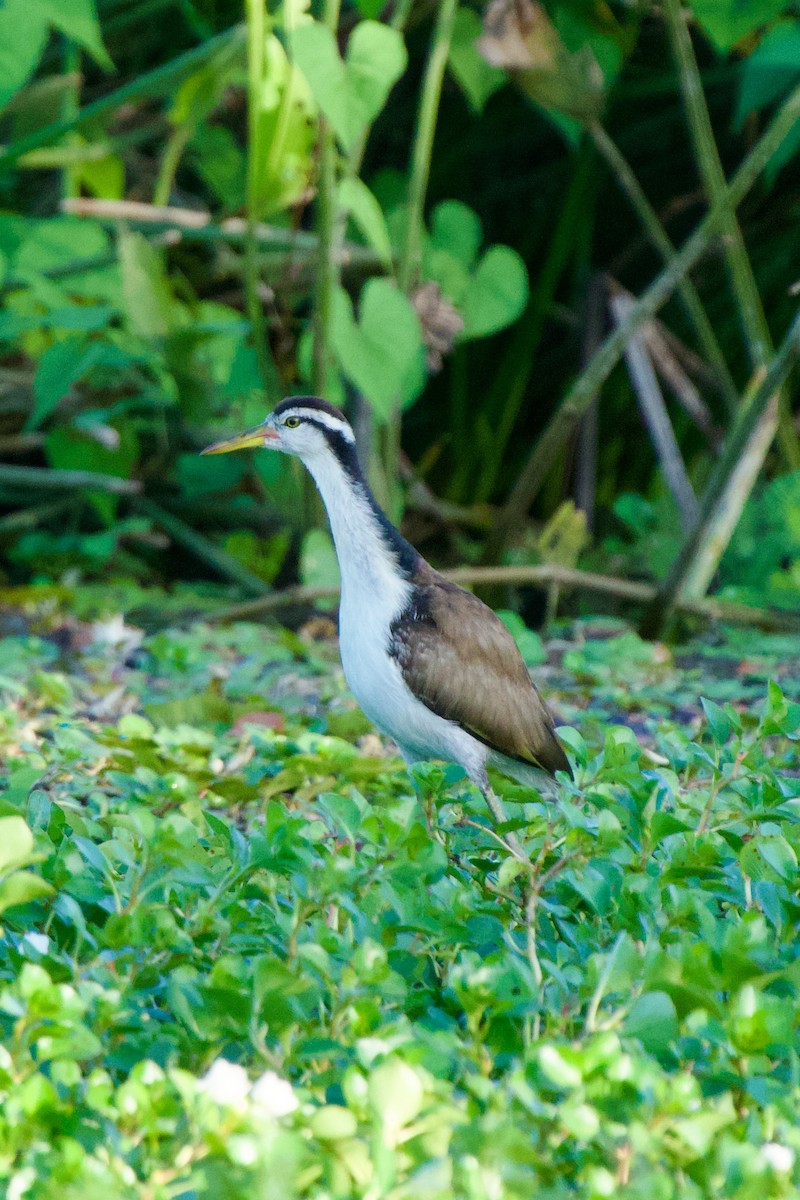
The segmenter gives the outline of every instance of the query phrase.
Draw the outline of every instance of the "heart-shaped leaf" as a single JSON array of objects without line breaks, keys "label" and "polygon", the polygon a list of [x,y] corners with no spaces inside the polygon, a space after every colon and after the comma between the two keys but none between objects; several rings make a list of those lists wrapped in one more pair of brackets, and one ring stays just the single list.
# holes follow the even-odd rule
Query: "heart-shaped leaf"
[{"label": "heart-shaped leaf", "polygon": [[475,273],[469,282],[463,301],[463,315],[464,321],[463,338],[474,338],[486,336],[507,326],[519,317],[526,304],[528,295],[528,280],[525,266],[519,255],[509,247],[498,245],[490,248],[482,258]]},{"label": "heart-shaped leaf", "polygon": [[393,85],[402,74],[408,60],[401,34],[378,22],[367,20],[356,25],[349,39],[345,61],[341,59],[333,32],[317,22],[299,25],[291,37],[292,58],[305,77],[316,101],[331,125],[344,150],[349,151],[360,136],[381,110]]},{"label": "heart-shaped leaf", "polygon": [[378,417],[386,419],[395,407],[408,407],[417,397],[425,383],[425,364],[421,330],[418,317],[411,303],[397,287],[387,279],[376,278],[367,282],[360,295],[359,320],[355,319],[350,298],[342,288],[335,296],[332,325],[333,346],[343,372],[368,400]]},{"label": "heart-shaped leaf", "polygon": [[363,181],[358,178],[348,178],[341,181],[338,190],[338,206],[340,210],[349,214],[367,241],[379,256],[386,269],[391,269],[392,259],[391,243],[383,211],[374,195]]}]

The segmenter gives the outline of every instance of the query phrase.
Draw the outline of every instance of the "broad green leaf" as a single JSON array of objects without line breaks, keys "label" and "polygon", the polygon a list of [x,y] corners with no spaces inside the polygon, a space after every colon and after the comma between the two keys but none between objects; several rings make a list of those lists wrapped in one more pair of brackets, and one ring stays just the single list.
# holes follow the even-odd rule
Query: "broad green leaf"
[{"label": "broad green leaf", "polygon": [[50,883],[30,871],[17,871],[4,878],[0,884],[0,914],[15,906],[27,904],[35,900],[54,894],[54,889]]},{"label": "broad green leaf", "polygon": [[366,240],[379,256],[383,265],[390,271],[392,264],[392,248],[384,215],[376,198],[364,182],[355,176],[341,180],[338,190],[338,205],[341,211],[350,215]]},{"label": "broad green leaf", "polygon": [[474,112],[480,113],[491,95],[505,83],[505,73],[498,68],[490,65],[478,51],[476,44],[481,35],[482,29],[481,21],[476,12],[461,6],[456,14],[448,60],[450,68]]},{"label": "broad green leaf", "polygon": [[0,108],[4,107],[13,96],[21,89],[33,72],[45,47],[48,35],[48,23],[44,12],[35,8],[26,0],[6,0],[0,9]]},{"label": "broad green leaf", "polygon": [[389,279],[368,280],[361,292],[358,321],[354,316],[350,297],[340,288],[335,297],[332,323],[333,347],[343,372],[361,390],[379,418],[386,419],[394,408],[405,408],[417,398],[425,382],[424,354],[419,320],[410,302]]},{"label": "broad green leaf", "polygon": [[391,1145],[402,1129],[417,1117],[423,1105],[424,1091],[420,1077],[414,1069],[400,1059],[394,1058],[375,1067],[369,1078],[369,1097],[373,1108],[380,1118]]},{"label": "broad green leaf", "polygon": [[84,378],[96,367],[102,367],[123,369],[130,365],[130,358],[116,346],[100,339],[87,342],[81,337],[70,337],[52,344],[40,360],[34,381],[34,407],[27,424],[27,429],[35,429],[52,413],[74,384]]},{"label": "broad green leaf", "polygon": [[24,864],[29,860],[34,843],[33,835],[22,817],[13,815],[0,817],[0,872],[5,872],[11,867],[16,867]]},{"label": "broad green leaf", "polygon": [[314,1136],[324,1141],[338,1141],[342,1139],[353,1137],[357,1131],[357,1121],[353,1113],[348,1109],[339,1105],[324,1105],[314,1113],[309,1126],[310,1130]]},{"label": "broad green leaf", "polygon": [[162,255],[147,240],[142,234],[123,228],[119,233],[118,250],[121,269],[126,316],[129,327],[135,332],[146,338],[164,338],[175,326],[176,306],[165,270]]},{"label": "broad green leaf", "polygon": [[466,268],[471,268],[477,257],[482,239],[482,232],[480,220],[474,210],[461,201],[444,201],[436,206],[432,215],[430,231],[430,242],[432,246],[453,256]]},{"label": "broad green leaf", "polygon": [[520,256],[511,248],[497,245],[490,248],[479,262],[477,270],[469,284],[463,300],[464,329],[460,336],[465,339],[487,336],[509,325],[519,317],[525,306],[528,296],[528,280],[526,268]]},{"label": "broad green leaf", "polygon": [[387,26],[370,20],[360,22],[350,35],[344,62],[340,56],[335,37],[329,29],[317,22],[300,25],[291,36],[292,58],[302,72],[321,110],[328,119],[343,148],[349,152],[383,107],[390,91],[405,69],[407,56],[401,35]]},{"label": "broad green leaf", "polygon": [[727,51],[750,34],[777,18],[786,7],[786,0],[693,0],[692,11],[695,19],[719,50]]},{"label": "broad green leaf", "polygon": [[93,0],[29,0],[28,8],[42,13],[53,26],[90,53],[95,60],[104,70],[113,71],[114,67],[103,44],[99,22]]},{"label": "broad green leaf", "polygon": [[254,211],[263,218],[297,202],[307,190],[313,171],[313,153],[317,129],[317,112],[312,95],[304,76],[290,64],[282,44],[276,36],[269,35],[265,45],[264,77],[258,95],[257,113],[248,151],[253,188]]},{"label": "broad green leaf", "polygon": [[303,539],[300,558],[300,575],[302,583],[311,587],[335,588],[339,586],[340,576],[337,556],[330,536],[325,530],[311,529]]},{"label": "broad green leaf", "polygon": [[671,997],[661,991],[646,992],[635,1001],[623,1024],[624,1035],[637,1038],[647,1050],[657,1053],[666,1050],[677,1035],[678,1029],[676,1009]]},{"label": "broad green leaf", "polygon": [[800,78],[800,23],[796,20],[779,22],[767,33],[752,53],[743,60],[740,69],[740,81],[735,120],[740,126],[748,115],[780,100],[794,87]]}]

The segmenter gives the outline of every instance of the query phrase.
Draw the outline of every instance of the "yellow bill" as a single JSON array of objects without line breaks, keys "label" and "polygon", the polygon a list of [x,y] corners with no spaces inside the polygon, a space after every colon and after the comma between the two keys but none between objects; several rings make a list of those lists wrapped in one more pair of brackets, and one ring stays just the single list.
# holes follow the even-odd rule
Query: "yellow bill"
[{"label": "yellow bill", "polygon": [[201,455],[221,454],[251,448],[263,447],[268,440],[276,440],[278,435],[267,426],[261,425],[230,438],[216,442],[201,451]]}]

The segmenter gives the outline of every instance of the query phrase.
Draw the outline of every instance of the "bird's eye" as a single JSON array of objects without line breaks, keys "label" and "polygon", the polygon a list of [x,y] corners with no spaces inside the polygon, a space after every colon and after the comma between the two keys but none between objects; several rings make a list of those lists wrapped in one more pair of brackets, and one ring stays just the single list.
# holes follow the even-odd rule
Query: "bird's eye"
[{"label": "bird's eye", "polygon": [[293,416],[285,418],[284,425],[289,428],[297,428],[300,424],[300,418]]}]

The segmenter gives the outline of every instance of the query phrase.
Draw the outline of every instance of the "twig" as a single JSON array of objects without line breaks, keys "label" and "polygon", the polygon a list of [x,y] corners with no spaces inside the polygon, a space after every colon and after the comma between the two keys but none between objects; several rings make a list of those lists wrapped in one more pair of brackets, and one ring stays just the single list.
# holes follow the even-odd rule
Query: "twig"
[{"label": "twig", "polygon": [[[692,528],[698,517],[698,505],[663,398],[652,362],[647,352],[641,332],[631,337],[625,349],[625,358],[641,411],[662,468],[668,486],[679,508],[684,529]],[[622,325],[635,306],[635,301],[621,290],[613,289],[609,302],[617,326]]]},{"label": "twig", "polygon": [[[594,143],[639,217],[653,245],[659,253],[665,266],[669,266],[678,252],[645,194],[634,172],[616,144],[602,126],[595,124],[589,127]],[[693,325],[707,361],[713,368],[715,382],[724,395],[730,411],[734,411],[738,403],[738,392],[719,344],[698,292],[690,279],[684,275],[675,288]]]},{"label": "twig", "polygon": [[712,414],[686,370],[674,348],[674,340],[666,337],[659,322],[654,321],[646,324],[641,331],[641,337],[646,344],[651,358],[659,374],[672,392],[675,398],[695,425],[705,436],[714,451],[719,449],[721,434],[714,422]]},{"label": "twig", "polygon": [[0,464],[0,485],[5,484],[26,489],[43,490],[73,490],[87,488],[123,495],[140,493],[142,486],[138,480],[131,480],[108,474],[77,470],[58,470],[50,468]]},{"label": "twig", "polygon": [[[463,586],[479,586],[497,584],[546,587],[554,583],[563,588],[589,591],[609,595],[638,604],[647,604],[655,598],[657,590],[653,585],[552,564],[526,566],[466,567],[444,572],[445,577]],[[755,627],[770,631],[800,632],[800,615],[787,611],[733,604],[709,598],[687,599],[678,600],[676,607],[688,615],[706,620]],[[222,623],[255,618],[288,607],[313,604],[323,599],[335,598],[339,593],[337,588],[299,586],[268,594],[260,599],[233,606],[204,617],[209,623]]]},{"label": "twig", "polygon": [[[61,211],[80,217],[87,217],[111,223],[125,221],[133,225],[153,226],[169,230],[188,238],[217,238],[233,242],[246,241],[248,234],[247,219],[231,217],[215,224],[209,211],[181,208],[174,206],[158,206],[131,200],[109,200],[85,197],[63,200],[60,205]],[[256,222],[252,228],[258,244],[313,255],[318,252],[318,237],[313,233]],[[378,270],[381,266],[380,258],[369,248],[346,242],[335,253],[341,266],[358,265]],[[94,260],[87,260],[87,265],[92,265]]]},{"label": "twig", "polygon": [[728,186],[670,264],[639,299],[625,323],[609,336],[588,365],[565,395],[536,444],[515,485],[500,517],[492,541],[493,557],[498,558],[512,530],[521,525],[556,457],[620,358],[629,339],[667,300],[679,283],[707,251],[711,239],[719,230],[729,208],[734,209],[742,200],[795,125],[800,115],[800,86],[793,91],[756,145],[740,166]]},{"label": "twig", "polygon": [[600,1005],[612,973],[618,951],[625,935],[621,932],[616,939],[609,953],[588,1007],[583,1031],[588,1035],[594,1032],[596,1028],[596,1021]]}]

